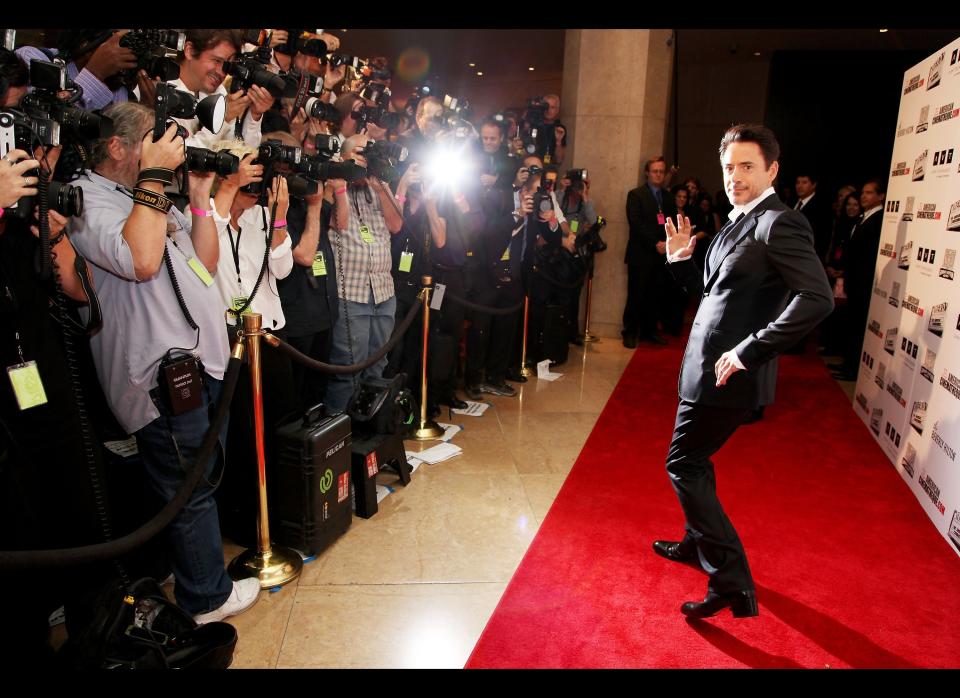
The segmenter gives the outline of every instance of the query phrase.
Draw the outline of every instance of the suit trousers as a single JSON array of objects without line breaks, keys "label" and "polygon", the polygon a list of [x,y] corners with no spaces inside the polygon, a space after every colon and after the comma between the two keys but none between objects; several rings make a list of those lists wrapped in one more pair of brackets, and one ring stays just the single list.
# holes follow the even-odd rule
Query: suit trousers
[{"label": "suit trousers", "polygon": [[710,457],[719,450],[740,425],[749,411],[744,408],[715,407],[697,404],[681,400],[677,412],[675,427],[666,462],[666,469],[686,517],[684,544],[696,544],[701,568],[709,575],[709,591],[720,594],[755,588],[741,541],[717,498],[714,467]]},{"label": "suit trousers", "polygon": [[663,264],[663,259],[657,259],[649,256],[641,259],[639,263],[627,264],[627,280],[628,292],[623,317],[623,335],[644,338],[648,338],[657,333],[658,308],[660,303],[660,286],[657,282],[660,271],[659,266]]}]

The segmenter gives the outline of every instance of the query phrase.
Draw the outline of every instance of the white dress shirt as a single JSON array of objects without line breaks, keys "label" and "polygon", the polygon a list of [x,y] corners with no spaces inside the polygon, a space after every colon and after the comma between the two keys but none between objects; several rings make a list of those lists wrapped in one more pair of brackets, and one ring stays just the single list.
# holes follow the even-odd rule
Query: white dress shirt
[{"label": "white dress shirt", "polygon": [[[188,119],[174,119],[186,129],[190,135],[185,142],[189,146],[211,149],[214,144],[220,141],[234,141],[235,120],[225,121],[223,126],[218,133],[214,133],[201,126],[198,118]],[[263,117],[256,121],[248,111],[242,123],[242,139],[246,145],[257,147],[261,141],[261,129]],[[168,83],[177,89],[193,94],[198,99],[205,99],[209,94],[201,91],[193,92],[186,87],[182,80],[178,79]],[[227,95],[226,89],[222,83],[213,94],[222,94],[226,101]]]}]

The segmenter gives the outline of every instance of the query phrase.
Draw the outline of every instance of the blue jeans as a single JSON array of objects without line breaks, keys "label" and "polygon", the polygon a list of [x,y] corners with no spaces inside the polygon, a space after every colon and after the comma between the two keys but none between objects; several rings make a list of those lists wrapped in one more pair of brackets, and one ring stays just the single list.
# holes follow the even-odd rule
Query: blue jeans
[{"label": "blue jeans", "polygon": [[[177,603],[190,614],[204,613],[216,609],[226,601],[232,589],[232,581],[225,571],[217,507],[213,496],[223,471],[224,447],[228,420],[224,420],[219,441],[191,498],[169,526],[167,532],[176,584],[175,593]],[[203,406],[178,416],[171,415],[163,400],[153,397],[161,416],[135,433],[140,454],[150,485],[164,501],[170,501],[184,480],[187,468],[192,465],[212,419],[211,401],[216,402],[219,398],[223,382],[204,374],[206,388],[203,392]]]},{"label": "blue jeans", "polygon": [[[369,302],[361,303],[340,299],[340,313],[334,326],[330,362],[336,365],[348,365],[361,362],[374,354],[386,344],[394,328],[396,305],[396,296],[378,305],[374,303],[371,290]],[[329,413],[343,412],[360,380],[366,378],[381,378],[387,363],[386,356],[358,375],[340,374],[331,374],[326,393],[326,405]],[[349,315],[351,342],[348,343],[346,324]],[[349,350],[352,342],[352,358]]]}]

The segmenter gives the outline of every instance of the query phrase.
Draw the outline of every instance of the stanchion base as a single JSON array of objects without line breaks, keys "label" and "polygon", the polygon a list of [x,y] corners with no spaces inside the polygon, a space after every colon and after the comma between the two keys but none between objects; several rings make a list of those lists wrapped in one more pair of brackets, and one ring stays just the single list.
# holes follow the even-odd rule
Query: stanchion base
[{"label": "stanchion base", "polygon": [[584,334],[583,339],[584,343],[592,343],[601,341],[599,337],[588,332]]},{"label": "stanchion base", "polygon": [[415,428],[408,432],[408,438],[419,441],[435,440],[442,436],[446,431],[432,420],[427,420],[422,422]]},{"label": "stanchion base", "polygon": [[531,367],[524,366],[520,371],[520,375],[528,378],[532,376],[536,375],[536,373]]},{"label": "stanchion base", "polygon": [[262,553],[254,549],[246,550],[231,561],[228,567],[228,572],[233,579],[237,580],[250,577],[258,577],[261,589],[267,589],[286,584],[299,576],[302,570],[303,562],[300,554],[290,548],[278,547],[272,547],[270,552]]}]

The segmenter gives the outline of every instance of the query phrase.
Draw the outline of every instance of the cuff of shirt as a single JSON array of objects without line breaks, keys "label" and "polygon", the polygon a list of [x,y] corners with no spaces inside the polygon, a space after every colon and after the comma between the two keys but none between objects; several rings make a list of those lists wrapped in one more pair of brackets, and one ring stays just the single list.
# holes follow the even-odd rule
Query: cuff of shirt
[{"label": "cuff of shirt", "polygon": [[277,259],[292,253],[292,242],[290,237],[288,234],[281,244],[271,250],[270,257],[272,259]]},{"label": "cuff of shirt", "polygon": [[731,351],[731,361],[738,369],[742,370],[746,370],[746,367],[744,366],[736,352],[737,351]]},{"label": "cuff of shirt", "polygon": [[213,198],[210,198],[210,209],[213,213],[212,212],[212,217],[215,223],[218,227],[222,226],[226,226],[230,221],[230,217],[224,217],[219,214],[216,208]]},{"label": "cuff of shirt", "polygon": [[85,68],[77,74],[73,81],[83,89],[83,95],[82,100],[86,109],[90,110],[102,108],[110,104],[114,98],[114,93],[98,78]]}]

